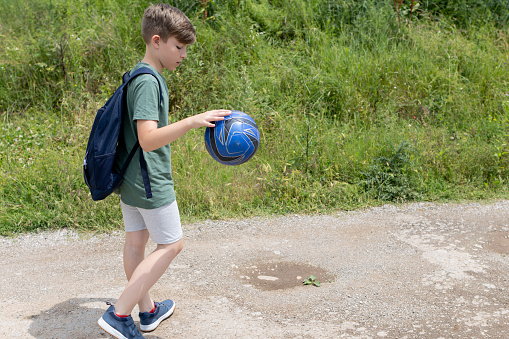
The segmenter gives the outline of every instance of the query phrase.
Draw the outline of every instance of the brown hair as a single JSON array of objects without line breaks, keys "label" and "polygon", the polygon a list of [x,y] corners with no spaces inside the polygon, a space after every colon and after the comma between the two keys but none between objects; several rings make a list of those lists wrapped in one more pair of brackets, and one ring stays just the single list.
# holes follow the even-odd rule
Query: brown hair
[{"label": "brown hair", "polygon": [[146,44],[149,44],[154,35],[159,35],[164,43],[167,41],[169,37],[174,36],[180,43],[189,44],[195,43],[196,37],[196,32],[190,20],[182,11],[168,4],[159,4],[157,5],[152,5],[145,10],[142,22],[142,36]]}]

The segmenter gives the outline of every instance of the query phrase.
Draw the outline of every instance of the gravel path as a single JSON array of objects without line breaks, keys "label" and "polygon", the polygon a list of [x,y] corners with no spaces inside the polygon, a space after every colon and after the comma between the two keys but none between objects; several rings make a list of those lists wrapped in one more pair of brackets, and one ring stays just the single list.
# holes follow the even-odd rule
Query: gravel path
[{"label": "gravel path", "polygon": [[[291,216],[230,221],[208,221],[184,226],[185,248],[151,293],[156,299],[173,298],[177,305],[176,313],[146,338],[428,338],[509,338],[509,200],[486,204],[411,204],[400,207],[386,206],[361,211],[315,216]],[[0,238],[0,256],[2,263],[0,271],[0,338],[109,338],[95,323],[107,307],[105,301],[115,301],[124,286],[122,259],[123,234],[83,236],[67,231],[49,233],[24,235],[14,239]],[[314,274],[322,286],[303,285],[301,281]]]}]

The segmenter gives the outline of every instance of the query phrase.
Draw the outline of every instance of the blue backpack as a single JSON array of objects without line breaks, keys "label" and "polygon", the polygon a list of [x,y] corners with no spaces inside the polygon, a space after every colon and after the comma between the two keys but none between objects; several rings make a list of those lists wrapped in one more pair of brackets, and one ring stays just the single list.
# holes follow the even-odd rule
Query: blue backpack
[{"label": "blue backpack", "polygon": [[[91,192],[92,199],[96,201],[104,199],[121,185],[126,170],[135,153],[140,147],[138,140],[123,164],[119,173],[113,171],[115,163],[115,157],[124,114],[127,109],[126,104],[127,86],[130,81],[139,75],[144,74],[151,74],[158,79],[152,70],[146,67],[142,67],[131,74],[127,71],[123,76],[123,83],[108,100],[104,106],[98,110],[92,128],[89,138],[83,165],[84,179]],[[143,151],[140,149],[139,156],[141,171],[146,193],[147,200],[152,197],[151,188],[147,169],[147,165],[143,155]],[[162,91],[160,82],[158,80],[160,92],[160,103],[162,100]]]}]

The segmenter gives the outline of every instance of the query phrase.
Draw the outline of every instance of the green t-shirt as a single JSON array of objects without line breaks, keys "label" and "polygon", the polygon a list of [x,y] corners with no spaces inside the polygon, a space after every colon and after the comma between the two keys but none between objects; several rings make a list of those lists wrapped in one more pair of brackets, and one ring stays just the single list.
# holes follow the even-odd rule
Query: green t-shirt
[{"label": "green t-shirt", "polygon": [[[137,120],[153,120],[158,121],[158,128],[168,125],[169,93],[164,77],[148,64],[139,62],[130,72],[142,67],[150,67],[158,77],[162,90],[162,100],[160,104],[160,96],[159,85],[155,77],[146,73],[132,80],[127,89],[127,113],[123,119],[123,124],[118,146],[116,166],[120,168],[138,139],[137,134]],[[139,155],[141,148],[137,151],[127,169],[125,174],[123,183],[117,191],[125,204],[141,208],[152,209],[166,205],[175,201],[174,183],[172,177],[170,144],[150,152],[144,152],[144,157],[146,161],[152,192],[152,198],[147,199],[140,168]]]}]

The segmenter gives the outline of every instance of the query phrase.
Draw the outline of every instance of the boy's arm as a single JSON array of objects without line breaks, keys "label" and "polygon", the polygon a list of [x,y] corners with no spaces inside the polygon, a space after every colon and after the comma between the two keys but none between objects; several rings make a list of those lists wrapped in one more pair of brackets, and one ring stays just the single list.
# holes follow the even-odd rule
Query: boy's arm
[{"label": "boy's arm", "polygon": [[179,138],[193,128],[208,127],[215,127],[212,122],[224,120],[224,116],[231,115],[231,110],[213,110],[192,116],[160,128],[157,127],[157,121],[153,120],[137,120],[137,129],[139,142],[142,149],[147,152],[152,151],[166,145]]}]

